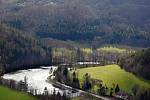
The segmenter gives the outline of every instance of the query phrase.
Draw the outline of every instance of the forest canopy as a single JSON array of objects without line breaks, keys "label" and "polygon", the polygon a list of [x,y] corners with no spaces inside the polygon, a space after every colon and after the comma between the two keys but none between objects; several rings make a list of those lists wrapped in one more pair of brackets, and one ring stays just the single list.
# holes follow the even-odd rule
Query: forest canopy
[{"label": "forest canopy", "polygon": [[50,47],[43,42],[39,40],[34,36],[28,33],[23,32],[13,28],[7,27],[4,25],[0,25],[0,61],[1,67],[5,67],[3,68],[7,71],[5,72],[10,71],[17,69],[23,69],[27,67],[27,66],[36,65],[47,64],[51,64],[51,47]]}]

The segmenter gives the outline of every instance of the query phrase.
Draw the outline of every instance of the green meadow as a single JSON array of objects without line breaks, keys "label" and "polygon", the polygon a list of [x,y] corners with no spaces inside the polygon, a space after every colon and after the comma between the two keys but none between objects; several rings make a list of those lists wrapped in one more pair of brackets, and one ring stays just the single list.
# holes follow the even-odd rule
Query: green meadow
[{"label": "green meadow", "polygon": [[26,93],[15,91],[17,90],[13,90],[9,88],[2,86],[0,86],[0,100],[38,100],[36,98]]},{"label": "green meadow", "polygon": [[132,93],[132,88],[136,85],[138,85],[140,88],[145,89],[150,88],[150,82],[141,78],[140,78],[136,76],[131,73],[127,72],[119,67],[120,66],[113,64],[115,65],[108,65],[104,66],[92,67],[87,68],[77,69],[79,79],[82,85],[82,79],[83,75],[87,73],[91,75],[91,78],[95,79],[102,80],[104,85],[106,84],[108,88],[109,87],[113,87],[112,83],[113,84],[118,84],[121,90],[122,91],[130,93]]},{"label": "green meadow", "polygon": [[107,47],[103,47],[96,49],[99,51],[109,52],[112,53],[110,52],[115,53],[123,53],[127,51],[126,49],[115,47],[109,46],[105,46]]},{"label": "green meadow", "polygon": [[[112,53],[123,53],[129,50],[126,50],[128,49],[116,47],[114,46],[115,47],[111,46],[106,46],[98,48],[97,47],[97,51],[100,51]],[[83,50],[82,48],[83,52],[90,53],[92,53],[92,49],[90,48],[83,48]]]}]

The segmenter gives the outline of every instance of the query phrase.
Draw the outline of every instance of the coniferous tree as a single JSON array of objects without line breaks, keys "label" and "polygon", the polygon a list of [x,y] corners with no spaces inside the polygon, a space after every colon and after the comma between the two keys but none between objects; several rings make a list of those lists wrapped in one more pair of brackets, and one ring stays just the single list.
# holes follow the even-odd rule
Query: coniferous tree
[{"label": "coniferous tree", "polygon": [[120,90],[118,83],[115,89],[115,93],[119,92]]}]

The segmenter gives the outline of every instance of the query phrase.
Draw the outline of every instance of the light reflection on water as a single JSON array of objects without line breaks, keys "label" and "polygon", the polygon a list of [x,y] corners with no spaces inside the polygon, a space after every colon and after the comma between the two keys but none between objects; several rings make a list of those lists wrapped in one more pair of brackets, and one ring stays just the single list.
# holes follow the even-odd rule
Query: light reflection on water
[{"label": "light reflection on water", "polygon": [[[2,77],[5,79],[12,79],[19,82],[19,81],[24,80],[25,75],[27,77],[27,81],[28,83],[29,89],[37,89],[38,94],[42,94],[45,87],[47,87],[47,88],[49,92],[49,93],[53,93],[54,89],[55,89],[57,93],[57,91],[62,92],[61,90],[55,87],[51,84],[47,82],[46,83],[47,78],[50,74],[49,73],[51,67],[40,67],[42,68],[32,69],[24,70],[20,70],[16,72],[6,74]],[[55,69],[58,67],[53,67],[51,68]]]}]

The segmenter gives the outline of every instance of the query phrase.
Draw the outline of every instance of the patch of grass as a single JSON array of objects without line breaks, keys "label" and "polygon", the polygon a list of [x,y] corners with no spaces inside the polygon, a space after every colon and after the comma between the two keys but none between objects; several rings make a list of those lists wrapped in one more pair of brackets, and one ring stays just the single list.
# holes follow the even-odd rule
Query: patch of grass
[{"label": "patch of grass", "polygon": [[126,49],[120,48],[109,46],[105,47],[99,48],[96,50],[101,51],[108,52],[119,53],[123,53],[127,51]]},{"label": "patch of grass", "polygon": [[96,79],[102,80],[104,85],[106,84],[108,88],[109,87],[113,87],[112,83],[113,84],[119,84],[120,89],[123,91],[130,93],[132,93],[132,89],[135,85],[139,85],[141,87],[139,88],[147,89],[145,88],[150,88],[150,82],[148,81],[137,77],[131,73],[127,72],[119,67],[118,65],[108,65],[106,66],[92,67],[79,69],[77,70],[79,79],[82,85],[82,78],[84,74],[89,73],[91,76],[91,78]]},{"label": "patch of grass", "polygon": [[59,56],[66,55],[70,55],[75,52],[72,50],[70,50],[66,48],[54,48],[53,51],[53,56]]},{"label": "patch of grass", "polygon": [[92,53],[92,49],[90,48],[83,48],[83,50],[82,48],[83,52],[90,54]]},{"label": "patch of grass", "polygon": [[0,100],[38,100],[34,97],[29,95],[29,94],[21,92],[16,91],[3,86],[0,86]]}]

